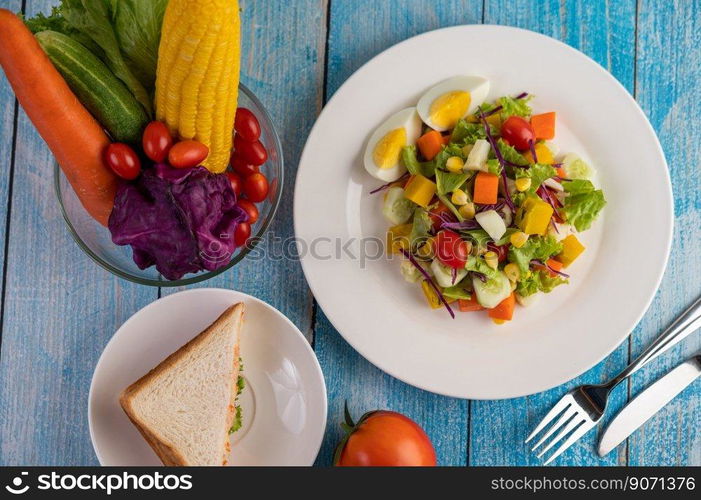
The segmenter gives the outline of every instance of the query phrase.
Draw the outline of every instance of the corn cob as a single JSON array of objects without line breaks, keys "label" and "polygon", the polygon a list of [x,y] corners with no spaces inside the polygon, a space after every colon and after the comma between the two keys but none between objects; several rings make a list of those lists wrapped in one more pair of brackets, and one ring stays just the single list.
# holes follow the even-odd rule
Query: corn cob
[{"label": "corn cob", "polygon": [[157,119],[165,122],[173,134],[182,139],[196,139],[209,147],[210,153],[204,164],[211,172],[222,173],[227,167],[232,146],[233,126],[237,103],[240,57],[240,28],[238,0],[170,0],[164,16],[158,60],[155,103]]}]

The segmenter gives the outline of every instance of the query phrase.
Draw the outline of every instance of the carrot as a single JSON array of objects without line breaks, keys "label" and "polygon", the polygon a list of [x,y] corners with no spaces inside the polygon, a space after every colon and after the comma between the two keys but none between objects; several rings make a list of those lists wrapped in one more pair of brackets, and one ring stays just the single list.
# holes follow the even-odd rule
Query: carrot
[{"label": "carrot", "polygon": [[483,310],[484,309],[478,302],[475,294],[473,294],[470,299],[458,299],[459,310],[462,312],[467,312]]},{"label": "carrot", "polygon": [[431,130],[419,138],[417,142],[420,151],[426,160],[432,160],[441,150],[443,143],[441,134],[435,130]]},{"label": "carrot", "polygon": [[106,225],[112,209],[118,178],[103,164],[102,155],[110,140],[98,123],[77,99],[29,30],[19,18],[9,10],[0,8],[0,63],[20,103],[55,157],[87,212],[101,224]]},{"label": "carrot", "polygon": [[441,140],[443,145],[448,145],[450,142],[451,138],[451,134],[446,135],[442,136]]},{"label": "carrot", "polygon": [[481,204],[495,204],[497,201],[499,182],[499,176],[485,172],[479,172],[475,178],[474,187],[473,202]]},{"label": "carrot", "polygon": [[556,112],[549,112],[531,116],[530,124],[537,139],[549,140],[555,137]]},{"label": "carrot", "polygon": [[557,167],[556,169],[557,175],[561,178],[566,178],[566,174],[563,168],[561,167]]},{"label": "carrot", "polygon": [[[563,263],[562,263],[552,258],[547,260],[547,267],[548,265],[550,269],[560,272],[563,267]],[[557,274],[556,273],[549,270],[551,276],[557,276]]]},{"label": "carrot", "polygon": [[488,310],[488,315],[490,318],[504,321],[508,321],[512,319],[515,307],[515,294],[512,292],[509,296],[501,302],[494,308]]}]

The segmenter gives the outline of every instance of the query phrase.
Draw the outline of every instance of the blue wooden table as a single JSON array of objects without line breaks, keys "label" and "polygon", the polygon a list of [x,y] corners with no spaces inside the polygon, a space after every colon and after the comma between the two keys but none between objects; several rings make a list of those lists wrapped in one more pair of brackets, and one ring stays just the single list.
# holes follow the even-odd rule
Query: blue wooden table
[{"label": "blue wooden table", "polygon": [[[354,352],[329,323],[306,285],[298,261],[246,262],[201,286],[231,287],[257,296],[281,310],[310,338],[323,368],[329,391],[329,417],[326,437],[317,464],[330,465],[333,447],[340,437],[343,401],[347,398],[355,415],[372,408],[388,408],[405,413],[427,429],[443,465],[537,465],[522,439],[564,391],[579,383],[602,381],[619,370],[701,292],[701,1],[697,0],[265,0],[242,0],[242,81],[258,95],[271,112],[283,141],[287,170],[282,206],[271,230],[284,237],[291,236],[293,181],[303,143],[323,104],[360,65],[389,46],[424,31],[451,25],[486,23],[519,26],[549,35],[580,49],[610,71],[637,99],[658,133],[669,162],[675,197],[675,233],[669,267],[651,308],[631,336],[611,356],[578,379],[550,391],[528,397],[502,401],[466,401],[437,396],[403,384],[375,368]],[[143,287],[116,278],[94,264],[71,239],[60,214],[51,183],[52,157],[18,105],[3,75],[0,81],[0,252],[3,261],[0,360],[0,464],[89,465],[97,463],[88,434],[87,399],[92,372],[102,350],[120,324],[146,304],[175,290]],[[561,465],[701,465],[701,384],[697,381],[617,450],[602,460],[593,452],[594,432],[554,462]],[[698,334],[679,345],[616,391],[614,410],[651,381],[701,347]],[[48,10],[55,0],[0,0],[0,6],[30,14]],[[644,233],[631,246],[646,243]],[[641,200],[641,210],[656,210]]]}]

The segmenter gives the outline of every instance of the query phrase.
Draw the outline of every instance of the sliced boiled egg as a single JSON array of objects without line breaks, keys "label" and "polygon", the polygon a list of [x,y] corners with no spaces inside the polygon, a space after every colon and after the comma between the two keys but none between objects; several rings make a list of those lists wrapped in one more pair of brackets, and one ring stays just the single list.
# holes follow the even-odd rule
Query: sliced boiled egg
[{"label": "sliced boiled egg", "polygon": [[443,81],[428,90],[420,99],[417,105],[417,110],[423,122],[434,130],[441,131],[452,129],[456,124],[458,120],[476,112],[478,106],[484,102],[488,94],[490,86],[488,79],[477,76],[456,76]]},{"label": "sliced boiled egg", "polygon": [[370,175],[386,182],[392,182],[400,178],[406,170],[401,161],[402,148],[408,145],[415,144],[421,133],[421,120],[414,107],[401,110],[391,116],[376,129],[368,141],[364,157],[364,166]]}]

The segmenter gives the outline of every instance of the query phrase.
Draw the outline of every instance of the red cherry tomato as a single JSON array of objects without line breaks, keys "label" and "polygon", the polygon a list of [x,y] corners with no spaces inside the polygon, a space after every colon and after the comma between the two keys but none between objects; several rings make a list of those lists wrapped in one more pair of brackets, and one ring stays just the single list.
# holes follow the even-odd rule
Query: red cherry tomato
[{"label": "red cherry tomato", "polygon": [[506,142],[520,151],[529,150],[529,141],[535,141],[535,135],[530,123],[523,118],[518,116],[511,116],[502,124],[501,131],[501,136]]},{"label": "red cherry tomato", "polygon": [[244,246],[250,236],[251,232],[251,228],[249,222],[241,222],[236,225],[234,232],[234,241],[237,246]]},{"label": "red cherry tomato", "polygon": [[105,149],[104,159],[108,166],[120,177],[127,180],[132,180],[139,176],[141,169],[141,165],[139,157],[131,147],[122,143],[112,143]]},{"label": "red cherry tomato", "polygon": [[250,224],[254,224],[258,220],[259,216],[259,212],[257,208],[254,203],[249,200],[245,199],[238,199],[238,206],[242,209],[248,214],[248,218],[247,222]]},{"label": "red cherry tomato", "polygon": [[448,230],[443,230],[438,233],[436,237],[436,254],[441,263],[449,267],[459,269],[464,267],[467,261],[468,255],[466,242],[455,232]]},{"label": "red cherry tomato", "polygon": [[262,143],[258,141],[251,142],[244,140],[241,136],[237,134],[234,140],[234,148],[237,155],[250,164],[258,166],[264,164],[268,156],[266,150]]},{"label": "red cherry tomato", "polygon": [[488,250],[492,251],[496,253],[498,257],[498,262],[503,262],[507,258],[509,246],[508,244],[499,246],[491,242],[487,244]]},{"label": "red cherry tomato", "polygon": [[436,466],[436,454],[431,442],[422,428],[410,419],[396,412],[382,410],[367,413],[354,425],[352,421],[346,423],[351,429],[346,440],[339,445],[334,461],[336,466]]},{"label": "red cherry tomato", "polygon": [[243,182],[243,191],[247,198],[256,203],[261,202],[267,197],[269,187],[267,179],[262,173],[255,173],[245,178]]},{"label": "red cherry tomato", "polygon": [[432,222],[432,226],[434,231],[438,231],[445,218],[449,220],[454,220],[452,213],[448,207],[442,203],[439,202],[438,206],[430,210],[429,216]]},{"label": "red cherry tomato", "polygon": [[168,154],[168,160],[170,165],[176,168],[191,168],[200,165],[207,157],[209,152],[209,148],[200,142],[195,140],[184,140],[173,145]]},{"label": "red cherry tomato", "polygon": [[256,141],[260,138],[261,130],[259,122],[255,115],[247,108],[239,108],[236,113],[234,127],[237,134],[243,139],[250,142]]},{"label": "red cherry tomato", "polygon": [[243,179],[255,173],[258,173],[260,170],[258,166],[249,164],[234,152],[232,154],[230,162],[234,171],[239,174]]},{"label": "red cherry tomato", "polygon": [[144,131],[142,141],[143,150],[147,157],[157,163],[163,162],[167,157],[169,151],[173,144],[173,139],[166,125],[159,121],[153,121],[148,124]]},{"label": "red cherry tomato", "polygon": [[235,173],[231,172],[226,172],[226,175],[230,182],[232,189],[237,197],[241,195],[242,189],[242,181],[239,175]]}]

